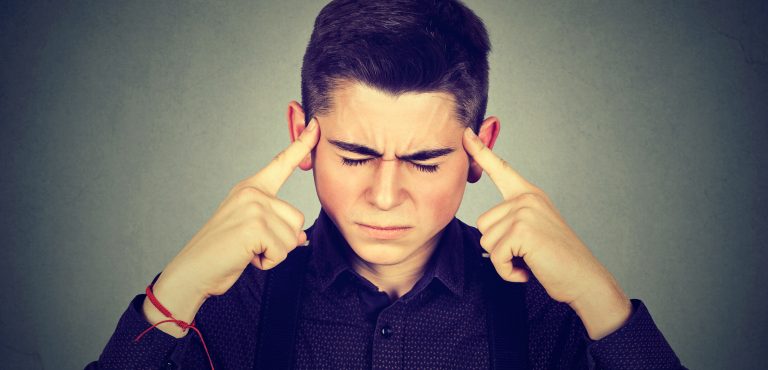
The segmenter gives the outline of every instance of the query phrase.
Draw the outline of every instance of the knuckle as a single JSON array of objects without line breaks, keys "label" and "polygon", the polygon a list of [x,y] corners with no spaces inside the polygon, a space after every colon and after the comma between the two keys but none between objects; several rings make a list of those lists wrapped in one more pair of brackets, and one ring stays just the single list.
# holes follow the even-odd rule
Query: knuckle
[{"label": "knuckle", "polygon": [[244,189],[248,188],[249,186],[245,179],[239,182],[234,186],[233,186],[228,194],[228,196],[233,197],[239,197],[241,193]]},{"label": "knuckle", "polygon": [[479,242],[483,248],[487,248],[490,247],[489,242],[490,244],[490,240],[489,236],[484,234],[485,235],[482,235]]},{"label": "knuckle", "polygon": [[303,230],[303,221],[301,222],[289,223],[289,226],[291,230],[298,240],[298,236]]},{"label": "knuckle", "polygon": [[487,222],[488,216],[484,214],[479,217],[476,222],[478,230],[482,232],[483,232],[487,229],[488,225],[488,220]]},{"label": "knuckle", "polygon": [[529,206],[527,207],[540,205],[545,202],[540,193],[534,192],[528,192],[518,196],[516,200],[518,203],[524,207]]},{"label": "knuckle", "polygon": [[286,215],[289,218],[285,221],[293,228],[299,228],[304,225],[305,219],[304,214],[292,206],[288,205],[287,209],[288,211]]},{"label": "knuckle", "polygon": [[531,200],[537,202],[542,203],[548,200],[548,198],[546,194],[540,189],[532,185],[531,184],[532,188],[529,193],[526,193]]},{"label": "knuckle", "polygon": [[236,196],[238,200],[249,202],[253,202],[261,199],[265,195],[262,191],[252,186],[247,186],[240,188],[237,192]]},{"label": "knuckle", "polygon": [[528,192],[528,193],[521,194],[519,197],[519,199],[525,202],[537,201],[540,199],[539,198],[538,194],[532,192]]},{"label": "knuckle", "polygon": [[249,219],[258,219],[262,217],[265,213],[265,206],[258,202],[249,202],[244,205],[244,210],[245,216]]},{"label": "knuckle", "polygon": [[243,188],[243,181],[239,182],[232,187],[228,193],[228,196],[232,196],[234,194],[238,193],[241,188],[242,186]]},{"label": "knuckle", "polygon": [[489,257],[492,263],[495,265],[506,262],[507,261],[503,261],[501,255],[501,250],[500,252],[501,247],[497,247],[491,252]]},{"label": "knuckle", "polygon": [[525,206],[518,208],[514,213],[515,217],[518,219],[527,219],[533,215],[533,211],[532,207]]},{"label": "knuckle", "polygon": [[544,202],[548,204],[552,204],[552,200],[551,199],[547,194],[542,191],[539,191],[540,195],[540,197]]},{"label": "knuckle", "polygon": [[498,261],[497,260],[498,258],[496,249],[495,249],[490,252],[489,253],[489,258],[491,262],[495,265]]}]

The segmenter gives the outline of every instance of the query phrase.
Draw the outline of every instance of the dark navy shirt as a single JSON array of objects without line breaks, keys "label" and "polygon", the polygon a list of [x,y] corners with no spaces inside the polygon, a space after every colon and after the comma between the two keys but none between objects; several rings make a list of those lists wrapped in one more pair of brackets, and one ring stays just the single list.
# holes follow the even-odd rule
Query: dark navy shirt
[{"label": "dark navy shirt", "polygon": [[[299,369],[484,369],[489,367],[489,348],[480,265],[489,262],[481,257],[480,232],[455,218],[446,226],[422,276],[411,291],[394,301],[351,268],[348,257],[353,251],[327,214],[323,210],[309,231],[311,255],[304,283],[295,347],[295,366]],[[596,342],[589,338],[580,319],[568,305],[551,299],[538,281],[532,275],[526,287],[529,333],[528,355],[530,366],[535,369],[666,369],[683,368],[641,300],[632,299],[633,311],[626,325]],[[195,322],[202,334],[217,369],[253,369],[255,365],[261,298],[266,272],[249,265],[231,289],[222,295],[209,298],[198,311]],[[92,369],[120,369],[178,367],[189,369],[206,369],[210,367],[198,335],[190,330],[184,338],[178,339],[154,328],[137,343],[133,339],[150,326],[141,312],[145,294],[139,294],[132,301],[118,322],[117,327],[98,360],[88,365]],[[468,234],[475,243],[463,242]]]}]

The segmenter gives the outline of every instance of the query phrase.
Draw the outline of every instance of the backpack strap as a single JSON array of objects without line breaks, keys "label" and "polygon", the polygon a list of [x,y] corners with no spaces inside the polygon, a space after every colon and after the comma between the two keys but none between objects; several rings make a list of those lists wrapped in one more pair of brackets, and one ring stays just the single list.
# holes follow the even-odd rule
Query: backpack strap
[{"label": "backpack strap", "polygon": [[515,283],[504,281],[497,273],[490,260],[484,260],[482,270],[485,299],[487,306],[487,323],[491,368],[496,370],[517,369],[528,369],[528,334],[526,296],[526,283]]},{"label": "backpack strap", "polygon": [[262,297],[258,339],[258,346],[256,354],[256,369],[292,369],[295,356],[294,345],[301,302],[301,295],[311,247],[296,247],[284,261],[272,269],[267,271],[266,283]]}]

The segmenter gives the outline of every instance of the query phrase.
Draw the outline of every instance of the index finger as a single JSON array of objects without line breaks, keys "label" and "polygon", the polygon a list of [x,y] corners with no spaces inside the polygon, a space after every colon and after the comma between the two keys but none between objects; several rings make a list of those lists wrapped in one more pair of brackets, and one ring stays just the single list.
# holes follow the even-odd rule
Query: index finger
[{"label": "index finger", "polygon": [[510,199],[518,195],[529,192],[537,188],[526,180],[505,161],[490,150],[477,136],[468,126],[464,131],[463,143],[465,150],[480,166],[489,175],[496,186],[502,194],[504,199]]},{"label": "index finger", "polygon": [[318,123],[315,117],[310,122],[306,129],[302,131],[298,138],[282,151],[265,167],[250,179],[245,182],[258,187],[262,190],[274,196],[299,164],[314,148],[317,144],[320,136]]}]

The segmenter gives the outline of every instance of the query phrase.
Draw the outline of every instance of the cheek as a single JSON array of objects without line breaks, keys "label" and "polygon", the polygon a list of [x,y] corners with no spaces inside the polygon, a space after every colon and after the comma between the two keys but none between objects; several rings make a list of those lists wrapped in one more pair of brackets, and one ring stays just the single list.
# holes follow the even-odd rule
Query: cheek
[{"label": "cheek", "polygon": [[314,159],[314,173],[316,189],[322,207],[329,211],[333,211],[337,210],[342,211],[349,210],[348,205],[355,199],[350,195],[354,194],[361,185],[360,180],[353,172],[342,166],[341,162],[327,153],[323,153],[319,149]]},{"label": "cheek", "polygon": [[419,198],[420,208],[424,209],[428,212],[427,216],[431,219],[439,220],[446,223],[454,216],[460,205],[464,192],[467,181],[467,167],[466,162],[456,161],[460,163],[449,164],[444,164],[441,169],[430,182],[430,186],[419,187]]}]

